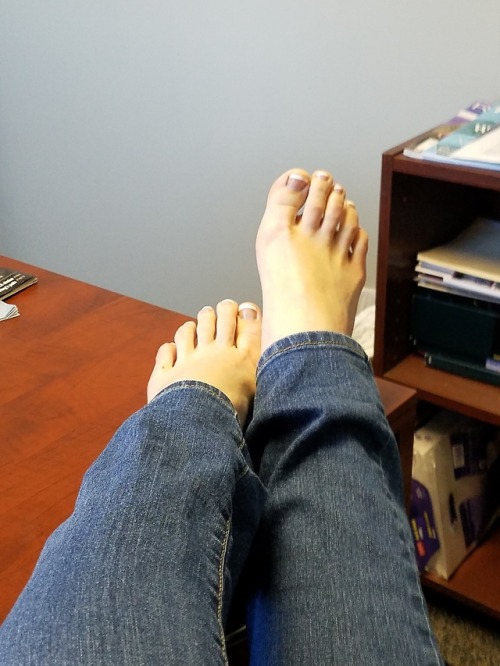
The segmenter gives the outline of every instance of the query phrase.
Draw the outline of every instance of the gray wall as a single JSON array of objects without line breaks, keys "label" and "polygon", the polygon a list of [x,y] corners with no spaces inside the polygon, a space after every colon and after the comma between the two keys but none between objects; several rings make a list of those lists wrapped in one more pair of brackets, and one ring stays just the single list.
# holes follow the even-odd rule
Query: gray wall
[{"label": "gray wall", "polygon": [[189,314],[223,297],[260,299],[252,245],[269,183],[287,167],[328,168],[347,187],[371,236],[368,285],[374,284],[381,151],[443,120],[474,99],[499,96],[500,6],[497,0],[479,0],[460,9],[456,0],[382,0],[374,4],[363,0],[256,0],[246,3],[224,0],[171,2],[155,0],[0,0],[0,252]]}]

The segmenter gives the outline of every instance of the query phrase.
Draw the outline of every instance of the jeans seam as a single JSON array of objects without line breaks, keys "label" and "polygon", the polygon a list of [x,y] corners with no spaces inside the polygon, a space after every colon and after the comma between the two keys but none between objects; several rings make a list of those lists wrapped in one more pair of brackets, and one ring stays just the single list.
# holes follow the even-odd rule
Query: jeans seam
[{"label": "jeans seam", "polygon": [[217,619],[219,631],[219,638],[221,642],[222,654],[225,666],[229,666],[226,646],[225,635],[222,616],[223,616],[223,605],[224,583],[224,571],[231,528],[231,517],[229,517],[225,523],[218,573],[218,588],[217,611]]},{"label": "jeans seam", "polygon": [[202,381],[198,380],[179,380],[164,388],[151,401],[152,402],[161,396],[171,392],[177,392],[189,389],[197,389],[211,396],[226,410],[230,412],[233,417],[237,418],[236,411],[229,398],[218,388]]},{"label": "jeans seam", "polygon": [[277,356],[285,352],[288,352],[308,347],[330,347],[333,349],[338,349],[350,352],[354,354],[362,360],[366,365],[367,361],[367,357],[358,352],[356,349],[345,343],[339,342],[332,342],[323,340],[315,341],[308,340],[303,342],[298,342],[278,349],[272,352],[263,362],[257,371],[259,376],[267,364]]},{"label": "jeans seam", "polygon": [[[388,486],[386,477],[384,473],[384,467],[381,461],[383,451],[389,446],[389,442],[387,441],[378,457],[378,465],[379,469],[382,473],[384,491],[387,497],[389,498],[392,511],[395,512],[394,505],[394,497]],[[408,562],[413,560],[411,548],[407,538],[405,538],[403,526],[400,523],[400,519],[396,512],[395,517],[398,524],[399,522],[398,535],[403,547],[403,551]],[[427,633],[434,655],[436,658],[436,664],[441,664],[435,643],[431,626],[424,607],[425,626]],[[421,592],[419,595],[419,602],[422,607],[424,606]],[[417,588],[420,584],[417,573]]]}]

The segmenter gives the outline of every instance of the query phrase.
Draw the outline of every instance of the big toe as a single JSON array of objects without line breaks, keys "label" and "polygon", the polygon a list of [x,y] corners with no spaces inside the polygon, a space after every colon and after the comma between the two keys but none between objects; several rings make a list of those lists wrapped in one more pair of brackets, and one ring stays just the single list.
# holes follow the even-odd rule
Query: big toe
[{"label": "big toe", "polygon": [[300,210],[306,201],[310,185],[311,179],[308,173],[301,169],[293,169],[286,172],[275,181],[270,190],[267,201],[267,205],[261,227],[271,226],[294,223]]},{"label": "big toe", "polygon": [[239,305],[238,312],[238,316],[236,340],[236,346],[241,349],[245,349],[260,356],[261,345],[262,325],[261,311],[258,306],[251,302],[244,302]]}]

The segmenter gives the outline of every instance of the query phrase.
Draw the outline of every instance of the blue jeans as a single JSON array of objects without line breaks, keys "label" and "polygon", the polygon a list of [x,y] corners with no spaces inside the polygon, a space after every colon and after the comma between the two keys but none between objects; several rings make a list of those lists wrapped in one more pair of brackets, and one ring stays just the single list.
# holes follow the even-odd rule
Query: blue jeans
[{"label": "blue jeans", "polygon": [[317,332],[293,335],[270,346],[260,359],[253,417],[244,436],[230,402],[216,389],[199,382],[183,381],[169,387],[123,424],[102,454],[86,474],[72,516],[50,536],[29,583],[0,629],[0,665],[5,666],[44,665],[213,665],[226,663],[224,627],[232,594],[245,561],[253,576],[247,623],[252,665],[322,665],[419,666],[442,664],[429,624],[415,561],[412,539],[404,509],[399,459],[396,444],[386,420],[368,360],[357,343],[342,335]]}]

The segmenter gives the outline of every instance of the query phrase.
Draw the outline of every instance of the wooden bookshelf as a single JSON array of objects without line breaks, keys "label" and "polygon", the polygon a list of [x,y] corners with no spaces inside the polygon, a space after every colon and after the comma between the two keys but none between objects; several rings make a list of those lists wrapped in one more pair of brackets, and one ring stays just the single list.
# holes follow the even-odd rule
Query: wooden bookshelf
[{"label": "wooden bookshelf", "polygon": [[[374,371],[379,376],[415,389],[419,401],[461,413],[500,426],[500,388],[431,368],[426,367],[423,358],[416,354],[410,338],[412,296],[415,290],[414,272],[417,252],[451,240],[480,215],[500,220],[500,172],[431,162],[404,157],[403,152],[405,143],[383,153],[382,162],[378,259]],[[430,575],[423,576],[425,586],[500,620],[500,529],[497,529],[471,554],[449,581]]]},{"label": "wooden bookshelf", "polygon": [[497,406],[500,399],[498,387],[473,380],[464,378],[436,369],[425,366],[423,358],[415,354],[410,354],[384,374],[385,378],[413,388],[418,391],[419,398],[432,403],[442,408],[456,411],[471,417],[500,426],[500,411]]}]

